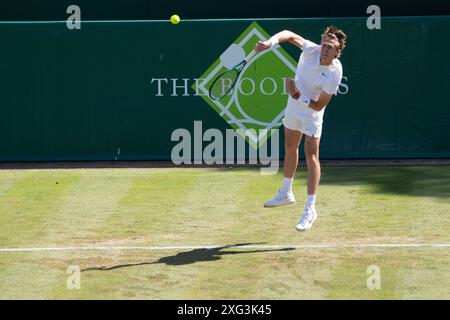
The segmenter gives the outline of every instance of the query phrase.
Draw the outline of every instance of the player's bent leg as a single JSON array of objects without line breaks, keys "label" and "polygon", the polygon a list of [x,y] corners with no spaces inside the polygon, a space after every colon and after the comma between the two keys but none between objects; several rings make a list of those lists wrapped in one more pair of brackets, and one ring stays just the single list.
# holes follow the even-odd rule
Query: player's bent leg
[{"label": "player's bent leg", "polygon": [[299,145],[303,135],[301,131],[289,129],[285,127],[284,131],[285,133],[285,146],[284,169],[284,177],[288,177],[290,178],[294,177],[298,165]]},{"label": "player's bent leg", "polygon": [[284,176],[282,186],[274,197],[268,201],[264,203],[264,207],[274,207],[291,204],[295,203],[295,198],[292,189],[293,179],[296,169],[298,162],[298,148],[302,137],[302,133],[300,131],[289,129],[285,127],[285,149],[284,172]]}]

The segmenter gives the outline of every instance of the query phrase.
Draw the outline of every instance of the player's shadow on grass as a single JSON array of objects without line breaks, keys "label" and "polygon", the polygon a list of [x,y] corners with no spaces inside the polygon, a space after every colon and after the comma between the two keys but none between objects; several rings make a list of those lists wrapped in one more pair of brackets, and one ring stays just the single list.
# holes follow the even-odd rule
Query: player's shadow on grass
[{"label": "player's shadow on grass", "polygon": [[257,245],[262,243],[242,243],[244,244],[239,244],[210,248],[202,248],[184,252],[180,252],[174,255],[163,257],[157,261],[151,262],[143,262],[124,264],[120,264],[112,266],[92,267],[83,269],[82,271],[101,270],[110,270],[129,267],[146,265],[163,264],[174,266],[185,265],[192,264],[198,262],[215,261],[220,260],[222,255],[230,255],[256,253],[276,252],[296,250],[293,248],[271,249],[263,249],[249,250],[251,249],[228,251],[222,251],[225,249],[243,246]]}]

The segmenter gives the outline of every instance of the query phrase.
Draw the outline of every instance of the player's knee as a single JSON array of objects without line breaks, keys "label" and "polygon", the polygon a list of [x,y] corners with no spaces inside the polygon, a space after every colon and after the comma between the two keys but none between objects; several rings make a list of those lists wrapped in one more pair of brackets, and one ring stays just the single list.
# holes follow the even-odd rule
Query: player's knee
[{"label": "player's knee", "polygon": [[307,161],[315,163],[319,163],[319,155],[318,150],[306,150],[305,152],[305,156]]},{"label": "player's knee", "polygon": [[298,144],[292,141],[285,141],[285,151],[288,152],[296,152],[298,148]]}]

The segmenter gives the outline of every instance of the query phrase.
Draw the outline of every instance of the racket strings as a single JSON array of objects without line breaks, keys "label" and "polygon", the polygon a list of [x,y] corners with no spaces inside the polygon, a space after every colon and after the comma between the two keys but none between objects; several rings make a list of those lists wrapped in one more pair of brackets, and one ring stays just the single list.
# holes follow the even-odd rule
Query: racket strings
[{"label": "racket strings", "polygon": [[210,91],[211,98],[215,99],[219,99],[222,98],[228,94],[232,89],[237,79],[239,73],[235,70],[231,70],[225,73],[217,79],[216,79],[211,88]]}]

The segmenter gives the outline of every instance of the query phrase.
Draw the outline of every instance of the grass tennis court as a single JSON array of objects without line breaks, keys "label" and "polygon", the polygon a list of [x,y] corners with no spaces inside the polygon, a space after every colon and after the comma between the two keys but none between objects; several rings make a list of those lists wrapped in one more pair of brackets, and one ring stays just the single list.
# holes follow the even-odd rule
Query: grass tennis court
[{"label": "grass tennis court", "polygon": [[[324,167],[317,205],[319,217],[312,229],[305,233],[296,232],[295,226],[301,214],[306,192],[304,168],[299,169],[294,186],[297,205],[268,209],[262,207],[263,202],[273,196],[279,185],[282,174],[275,176],[262,176],[257,168],[79,169],[49,170],[0,170],[0,249],[39,248],[97,247],[96,251],[81,249],[54,251],[0,251],[0,298],[69,299],[337,299],[345,298],[356,299],[450,299],[450,247],[422,246],[450,243],[450,166],[419,167]],[[81,271],[81,290],[69,290],[66,286],[69,265],[91,270]],[[377,265],[381,273],[381,289],[369,290],[367,286],[367,267]],[[391,247],[370,247],[374,244],[395,244]],[[127,247],[131,250],[113,250],[106,247]],[[235,246],[236,247],[211,249],[206,246]]]}]

